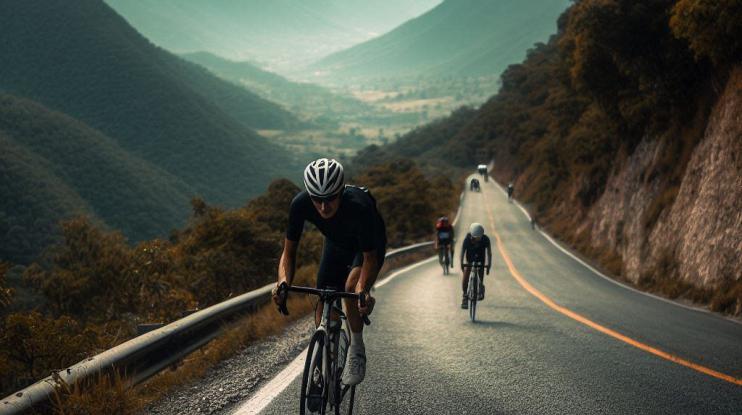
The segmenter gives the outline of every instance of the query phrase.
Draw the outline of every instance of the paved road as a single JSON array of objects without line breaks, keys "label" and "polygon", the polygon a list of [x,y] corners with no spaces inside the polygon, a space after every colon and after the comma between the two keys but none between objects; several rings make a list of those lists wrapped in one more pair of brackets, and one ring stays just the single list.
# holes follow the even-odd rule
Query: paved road
[{"label": "paved road", "polygon": [[[570,258],[534,230],[516,204],[510,204],[491,181],[483,186],[484,193],[466,193],[458,226],[463,229],[474,220],[484,224],[489,235],[500,237],[502,252],[494,245],[494,272],[486,279],[487,297],[478,308],[479,323],[470,323],[467,312],[460,309],[460,269],[446,277],[432,260],[403,273],[376,291],[378,304],[366,334],[368,361],[367,380],[359,387],[357,413],[361,414],[632,413],[742,413],[742,387],[658,356],[595,329],[604,327],[642,347],[651,347],[738,380],[742,377],[742,325],[711,314],[687,309],[626,289],[602,278]],[[283,414],[298,413],[299,376],[260,413]],[[514,272],[565,313],[576,313],[573,319],[547,305],[516,281]],[[574,318],[588,319],[593,328]]]}]

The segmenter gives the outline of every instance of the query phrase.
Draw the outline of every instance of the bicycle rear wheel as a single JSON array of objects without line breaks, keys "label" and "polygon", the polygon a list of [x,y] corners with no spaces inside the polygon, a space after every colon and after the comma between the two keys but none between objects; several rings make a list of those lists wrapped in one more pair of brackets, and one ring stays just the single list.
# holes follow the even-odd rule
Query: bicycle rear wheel
[{"label": "bicycle rear wheel", "polygon": [[444,256],[445,254],[444,265],[444,275],[448,275],[449,273],[450,261],[448,251],[446,250]]},{"label": "bicycle rear wheel", "polygon": [[322,370],[322,356],[323,350],[327,337],[325,331],[316,331],[310,341],[302,380],[300,398],[300,414],[320,414],[324,415],[326,410],[328,393],[327,380]]}]

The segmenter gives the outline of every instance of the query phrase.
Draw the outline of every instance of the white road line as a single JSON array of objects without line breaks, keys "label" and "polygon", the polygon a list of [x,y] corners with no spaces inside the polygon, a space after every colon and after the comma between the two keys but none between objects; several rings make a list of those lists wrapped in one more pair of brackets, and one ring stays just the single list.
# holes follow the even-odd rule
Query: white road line
[{"label": "white road line", "polygon": [[[552,237],[540,229],[537,231],[553,245],[562,252],[582,265],[596,275],[614,284],[636,293],[653,298],[657,300],[693,311],[709,314],[737,324],[742,324],[742,321],[714,313],[707,309],[694,306],[687,305],[650,293],[640,290],[619,281],[604,274],[582,260],[553,239]],[[530,222],[531,218],[527,211],[520,203],[513,199],[514,203],[523,213]],[[507,192],[498,184],[493,181],[493,186],[498,189],[507,197]]]},{"label": "white road line", "polygon": [[[308,347],[300,352],[290,364],[286,367],[275,377],[256,392],[250,399],[235,410],[232,415],[254,415],[258,414],[263,410],[282,392],[286,389],[291,382],[303,372],[305,357],[308,351]],[[386,278],[376,284],[376,288],[382,287],[399,275],[437,259],[438,258],[434,256],[395,271]]]},{"label": "white road line", "polygon": [[269,382],[259,390],[245,403],[236,410],[232,415],[256,415],[268,406],[276,396],[278,396],[302,371],[304,366],[307,349],[298,354],[294,360]]}]

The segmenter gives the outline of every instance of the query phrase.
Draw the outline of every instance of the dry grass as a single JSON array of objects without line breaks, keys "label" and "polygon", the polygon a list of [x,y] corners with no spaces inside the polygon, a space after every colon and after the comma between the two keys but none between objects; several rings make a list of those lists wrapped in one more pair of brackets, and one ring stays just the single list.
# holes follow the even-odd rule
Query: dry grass
[{"label": "dry grass", "polygon": [[104,414],[111,415],[139,413],[147,404],[155,401],[174,389],[202,377],[208,369],[252,343],[268,336],[280,333],[289,323],[309,314],[314,308],[313,302],[308,297],[294,297],[289,300],[290,317],[280,316],[274,305],[268,304],[251,314],[225,328],[225,332],[207,345],[190,355],[174,368],[160,373],[148,381],[132,389],[128,389],[124,380],[117,376],[115,378],[103,377],[93,387],[84,387],[80,385],[62,385],[56,397],[52,412],[59,415],[74,414]]},{"label": "dry grass", "polygon": [[80,384],[69,385],[58,379],[59,385],[55,394],[52,412],[57,415],[96,415],[100,414],[115,415],[122,415],[136,413],[143,407],[144,401],[127,389],[125,381],[117,371],[111,376],[103,376],[92,386],[83,388]]},{"label": "dry grass", "polygon": [[136,387],[133,394],[144,402],[153,402],[180,386],[200,378],[214,365],[232,356],[249,345],[268,336],[278,334],[290,323],[309,314],[314,308],[314,303],[307,297],[291,297],[288,304],[291,315],[286,317],[280,315],[273,304],[266,305],[256,312],[233,324],[220,336],[204,347],[187,357],[176,369],[162,372],[147,382]]}]

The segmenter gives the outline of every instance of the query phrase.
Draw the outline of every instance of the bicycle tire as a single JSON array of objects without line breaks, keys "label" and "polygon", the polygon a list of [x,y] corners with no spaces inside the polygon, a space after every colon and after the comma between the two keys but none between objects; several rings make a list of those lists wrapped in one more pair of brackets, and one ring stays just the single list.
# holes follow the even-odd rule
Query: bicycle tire
[{"label": "bicycle tire", "polygon": [[445,257],[444,264],[444,275],[449,275],[449,270],[450,262],[449,257],[447,249],[445,253],[444,252]]},{"label": "bicycle tire", "polygon": [[[340,406],[343,400],[343,386],[341,380],[345,362],[341,362],[339,354],[331,357],[332,361],[332,369],[334,374],[333,385],[333,400],[332,405],[334,408],[334,414],[339,415],[340,413]],[[350,343],[345,330],[339,330],[337,336],[337,342],[335,345],[336,350],[345,349],[345,353],[347,354],[349,345]]]},{"label": "bicycle tire", "polygon": [[[478,297],[478,286],[479,282],[476,276],[470,280],[470,304],[469,306],[470,318],[472,322],[476,322],[476,305]],[[477,271],[472,271],[475,272]]]},{"label": "bicycle tire", "polygon": [[[318,362],[321,367],[322,351],[327,339],[325,331],[317,330],[313,335],[310,341],[306,358],[304,371],[302,377],[300,396],[300,414],[305,415],[315,413],[325,414],[327,405],[328,393],[327,379],[322,379],[322,395],[319,412],[313,411],[308,413],[307,402],[307,397],[309,378]],[[318,355],[314,356],[315,347],[319,350]]]}]

